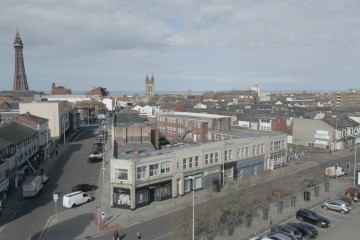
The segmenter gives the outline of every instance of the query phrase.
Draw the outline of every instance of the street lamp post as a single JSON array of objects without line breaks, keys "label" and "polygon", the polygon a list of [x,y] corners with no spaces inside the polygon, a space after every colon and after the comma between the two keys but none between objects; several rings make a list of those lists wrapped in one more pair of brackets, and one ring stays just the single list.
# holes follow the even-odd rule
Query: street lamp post
[{"label": "street lamp post", "polygon": [[99,203],[96,205],[98,217],[98,232],[100,229],[100,205]]},{"label": "street lamp post", "polygon": [[229,144],[225,139],[224,141],[224,155],[222,163],[222,186],[224,186],[225,180],[225,162],[227,159],[228,158],[229,158],[227,151],[226,145]]},{"label": "street lamp post", "polygon": [[354,163],[354,175],[353,173],[354,177],[353,175],[354,178],[353,183],[355,187],[356,185],[356,171],[357,167],[356,169],[357,162],[357,158],[356,160],[357,156],[357,143],[355,139],[355,148]]},{"label": "street lamp post", "polygon": [[63,119],[63,131],[64,145],[66,143],[65,134],[65,120],[66,116],[64,114]]},{"label": "street lamp post", "polygon": [[190,178],[192,182],[192,206],[193,204],[192,209],[193,212],[192,217],[192,239],[195,240],[195,210],[194,212],[195,206],[194,197],[195,183],[195,179],[194,175],[190,177]]},{"label": "street lamp post", "polygon": [[103,185],[104,183],[105,166],[104,164],[105,158],[105,126],[102,128],[104,129],[103,136],[103,159],[102,164],[103,180]]}]

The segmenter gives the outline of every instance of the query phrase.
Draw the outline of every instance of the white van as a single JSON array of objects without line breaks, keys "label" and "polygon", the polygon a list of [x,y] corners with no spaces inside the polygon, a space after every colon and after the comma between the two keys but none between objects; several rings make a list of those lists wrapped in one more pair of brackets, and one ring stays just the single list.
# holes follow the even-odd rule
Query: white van
[{"label": "white van", "polygon": [[92,200],[92,197],[85,193],[81,191],[77,191],[77,192],[70,193],[63,196],[63,207],[70,208],[75,207],[84,203],[89,202]]}]

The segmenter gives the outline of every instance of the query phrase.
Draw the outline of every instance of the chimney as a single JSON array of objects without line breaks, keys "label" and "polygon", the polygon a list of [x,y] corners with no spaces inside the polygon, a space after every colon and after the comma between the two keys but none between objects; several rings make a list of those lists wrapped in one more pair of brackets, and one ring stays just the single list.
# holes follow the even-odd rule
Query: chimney
[{"label": "chimney", "polygon": [[137,154],[138,153],[139,153],[140,144],[136,141],[135,142],[133,145],[133,152]]},{"label": "chimney", "polygon": [[122,142],[120,146],[120,153],[122,154],[126,154],[127,153],[126,149],[126,145],[125,142]]}]

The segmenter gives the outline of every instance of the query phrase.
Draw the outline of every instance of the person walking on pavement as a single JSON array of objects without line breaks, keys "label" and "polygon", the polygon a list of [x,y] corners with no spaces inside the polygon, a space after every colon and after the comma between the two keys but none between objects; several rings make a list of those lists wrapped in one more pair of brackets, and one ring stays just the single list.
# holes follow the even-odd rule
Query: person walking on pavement
[{"label": "person walking on pavement", "polygon": [[120,240],[120,236],[117,230],[116,230],[113,235],[113,236],[112,240]]}]

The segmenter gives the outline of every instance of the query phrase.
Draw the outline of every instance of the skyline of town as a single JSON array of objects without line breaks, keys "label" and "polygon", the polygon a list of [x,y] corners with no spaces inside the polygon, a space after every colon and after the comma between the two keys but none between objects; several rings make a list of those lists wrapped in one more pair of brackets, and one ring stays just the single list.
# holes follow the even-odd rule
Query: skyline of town
[{"label": "skyline of town", "polygon": [[104,2],[90,1],[73,3],[61,2],[17,2],[7,1],[1,3],[0,14],[1,37],[0,42],[0,82],[4,90],[11,90],[14,71],[14,50],[12,45],[17,29],[23,41],[25,66],[30,89],[46,91],[51,89],[51,83],[77,91],[103,86],[119,91],[144,90],[143,85],[146,75],[154,75],[156,83],[156,91],[188,91],[220,91],[236,89],[243,90],[257,82],[263,92],[276,91],[334,91],[355,88],[360,74],[358,66],[360,62],[359,50],[359,2],[352,0],[337,1],[299,2],[281,0],[275,2],[269,1],[189,2],[176,2],[148,1],[144,3],[108,1]]}]

